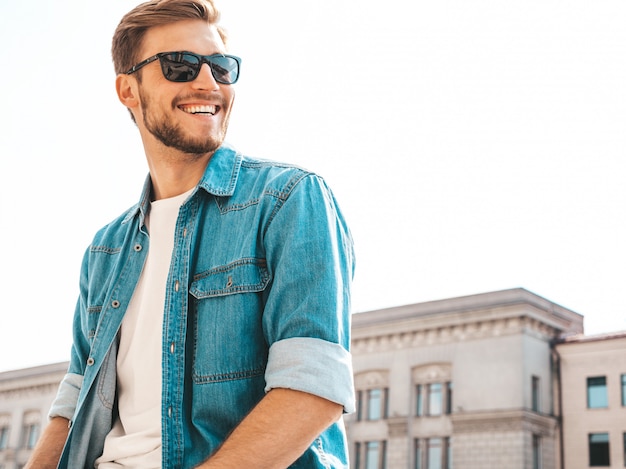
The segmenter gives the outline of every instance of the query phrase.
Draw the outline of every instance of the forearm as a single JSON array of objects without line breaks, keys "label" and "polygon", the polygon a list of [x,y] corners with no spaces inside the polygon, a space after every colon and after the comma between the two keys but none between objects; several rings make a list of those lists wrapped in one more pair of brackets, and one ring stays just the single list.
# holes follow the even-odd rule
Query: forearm
[{"label": "forearm", "polygon": [[233,432],[216,453],[198,468],[239,469],[243,467],[253,467],[257,469],[277,469],[286,468],[305,452],[318,435],[341,417],[343,409],[341,405],[311,394],[287,389],[272,389]]},{"label": "forearm", "polygon": [[69,432],[69,421],[62,417],[56,417],[51,420],[41,436],[34,450],[32,455],[24,469],[56,469]]}]

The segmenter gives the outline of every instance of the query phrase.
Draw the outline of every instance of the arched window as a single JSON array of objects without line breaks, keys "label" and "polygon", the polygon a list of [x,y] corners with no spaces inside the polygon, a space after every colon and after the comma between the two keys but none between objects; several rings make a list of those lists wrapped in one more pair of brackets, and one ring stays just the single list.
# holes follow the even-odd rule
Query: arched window
[{"label": "arched window", "polygon": [[41,415],[39,411],[29,411],[24,414],[22,432],[22,440],[21,448],[33,449],[39,437],[41,427]]},{"label": "arched window", "polygon": [[9,437],[11,418],[10,414],[0,414],[0,451],[7,449],[9,444]]},{"label": "arched window", "polygon": [[451,364],[430,364],[417,367],[413,369],[413,380],[415,392],[415,410],[414,415],[420,417],[448,415],[452,413],[452,403],[453,391],[451,377]]},{"label": "arched window", "polygon": [[388,371],[370,371],[361,373],[355,375],[355,383],[357,402],[357,421],[372,421],[384,419],[388,418],[388,402],[389,396],[388,377]]}]

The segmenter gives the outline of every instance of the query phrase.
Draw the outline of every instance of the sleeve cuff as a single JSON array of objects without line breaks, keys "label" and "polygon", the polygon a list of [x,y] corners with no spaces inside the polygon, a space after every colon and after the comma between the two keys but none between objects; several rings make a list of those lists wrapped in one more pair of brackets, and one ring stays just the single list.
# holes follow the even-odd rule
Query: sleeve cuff
[{"label": "sleeve cuff", "polygon": [[299,337],[281,340],[270,346],[267,369],[265,374],[266,384],[265,392],[269,392],[272,388],[285,388],[309,393],[342,405],[345,413],[351,413],[355,411],[355,402],[351,354],[340,345],[320,339]]},{"label": "sleeve cuff", "polygon": [[51,419],[55,417],[63,417],[69,420],[72,420],[77,403],[80,390],[82,386],[83,376],[78,374],[68,373],[64,377],[60,384],[56,397],[51,406],[48,416]]}]

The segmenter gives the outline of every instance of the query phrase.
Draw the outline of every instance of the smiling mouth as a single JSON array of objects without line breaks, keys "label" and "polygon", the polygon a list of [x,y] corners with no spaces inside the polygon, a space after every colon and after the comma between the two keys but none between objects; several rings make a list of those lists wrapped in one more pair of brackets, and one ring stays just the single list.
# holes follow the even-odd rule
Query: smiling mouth
[{"label": "smiling mouth", "polygon": [[182,105],[177,107],[184,112],[195,115],[214,115],[219,111],[219,107],[215,105]]}]

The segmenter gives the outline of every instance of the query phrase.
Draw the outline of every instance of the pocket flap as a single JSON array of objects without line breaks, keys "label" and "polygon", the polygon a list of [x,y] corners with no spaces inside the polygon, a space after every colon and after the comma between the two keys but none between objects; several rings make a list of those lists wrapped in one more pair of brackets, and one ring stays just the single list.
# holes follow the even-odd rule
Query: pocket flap
[{"label": "pocket flap", "polygon": [[263,291],[269,282],[270,276],[265,259],[249,258],[244,258],[229,264],[216,267],[195,276],[192,284],[190,290],[191,295],[198,299],[228,295],[238,293]]}]

